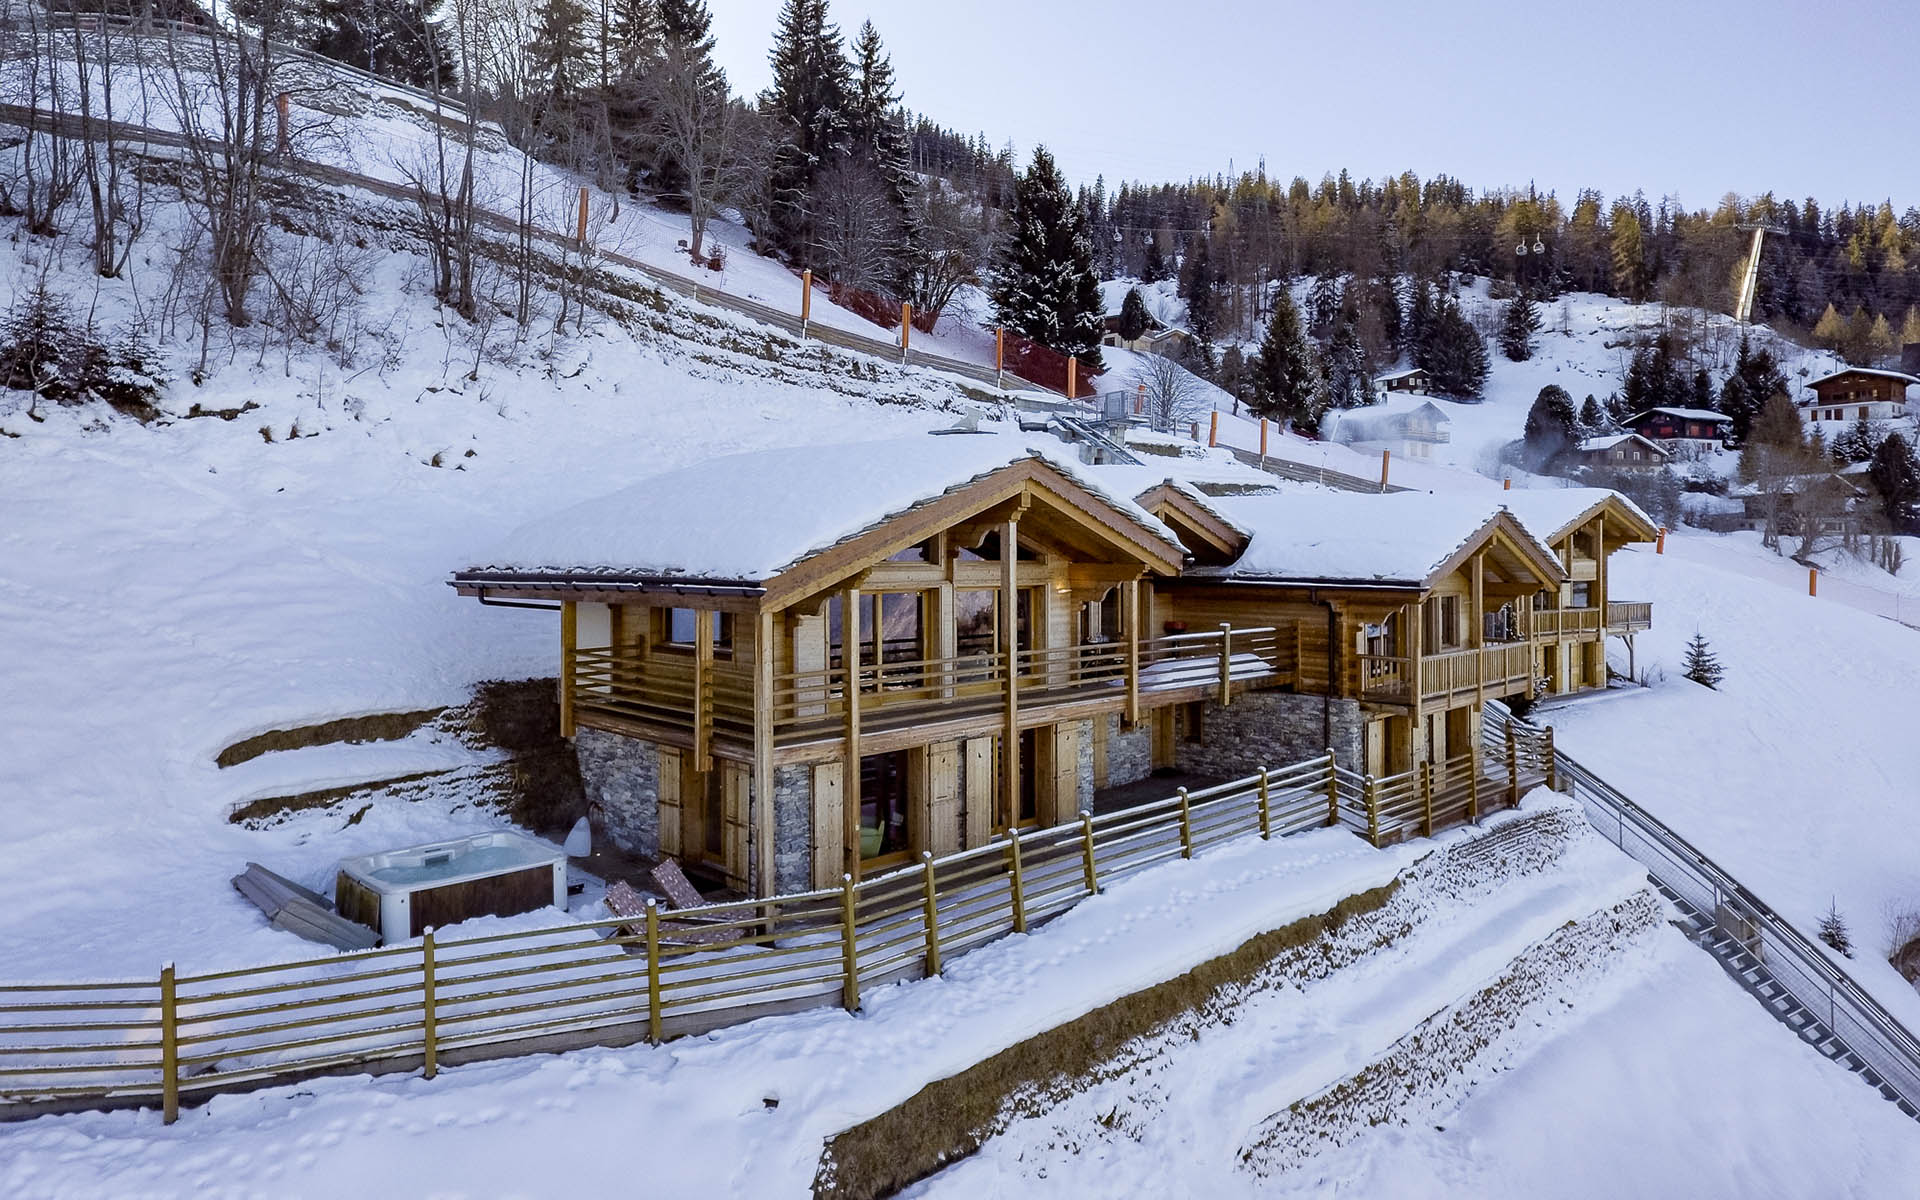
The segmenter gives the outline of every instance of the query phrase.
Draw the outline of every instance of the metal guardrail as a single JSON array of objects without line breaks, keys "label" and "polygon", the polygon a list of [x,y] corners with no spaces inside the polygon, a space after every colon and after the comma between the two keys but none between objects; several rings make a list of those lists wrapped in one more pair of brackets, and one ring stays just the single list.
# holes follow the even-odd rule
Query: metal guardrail
[{"label": "metal guardrail", "polygon": [[[1554,766],[1562,786],[1581,803],[1595,829],[1646,868],[1652,879],[1710,918],[1720,929],[1741,941],[1799,1006],[1819,1019],[1874,1076],[1874,1082],[1909,1115],[1920,1119],[1920,1041],[1822,949],[1718,864],[1669,827],[1565,753],[1553,751]],[[1483,720],[1530,731],[1537,728],[1511,717],[1505,710],[1489,704]],[[1785,1015],[1769,1004],[1767,1008],[1785,1023]]]}]

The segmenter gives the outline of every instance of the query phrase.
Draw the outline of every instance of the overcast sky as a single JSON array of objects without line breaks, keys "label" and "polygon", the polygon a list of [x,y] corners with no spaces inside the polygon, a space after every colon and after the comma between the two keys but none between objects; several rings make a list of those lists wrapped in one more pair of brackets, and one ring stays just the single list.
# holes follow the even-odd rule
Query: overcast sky
[{"label": "overcast sky", "polygon": [[[1914,114],[1920,91],[1920,0],[1742,0],[1611,0],[1606,4],[1539,0],[1524,6],[1478,0],[923,0],[832,0],[831,15],[848,37],[871,18],[890,50],[907,104],[949,127],[1013,143],[1023,160],[1036,143],[1048,144],[1072,178],[1175,180],[1251,167],[1264,157],[1270,174],[1313,179],[1346,166],[1358,177],[1449,172],[1477,189],[1535,182],[1568,200],[1581,185],[1616,193],[1678,194],[1690,208],[1711,207],[1726,191],[1816,197],[1824,204],[1891,199],[1897,211],[1920,203],[1920,144]],[[709,0],[722,62],[735,89],[752,95],[768,83],[767,53],[780,0]]]}]

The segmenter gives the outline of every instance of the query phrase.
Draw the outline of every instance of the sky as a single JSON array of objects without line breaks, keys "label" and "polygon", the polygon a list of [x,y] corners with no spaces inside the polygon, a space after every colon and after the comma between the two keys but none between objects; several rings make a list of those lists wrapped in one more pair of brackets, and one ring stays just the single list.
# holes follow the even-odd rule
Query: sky
[{"label": "sky", "polygon": [[[1014,145],[1022,159],[1045,143],[1074,180],[1179,180],[1266,165],[1269,175],[1318,177],[1345,167],[1357,177],[1448,173],[1477,189],[1534,184],[1568,198],[1583,185],[1614,194],[1678,195],[1689,208],[1711,207],[1727,192],[1850,202],[1920,205],[1920,160],[1911,119],[1920,77],[1911,50],[1920,39],[1920,0],[1856,0],[1824,6],[1793,0],[1616,0],[1603,4],[1542,0],[1522,6],[1481,0],[1271,0],[831,0],[830,16],[849,37],[870,18],[889,48],[907,105],[946,126]],[[722,63],[736,91],[757,93],[770,80],[767,55],[780,0],[709,0]]]}]

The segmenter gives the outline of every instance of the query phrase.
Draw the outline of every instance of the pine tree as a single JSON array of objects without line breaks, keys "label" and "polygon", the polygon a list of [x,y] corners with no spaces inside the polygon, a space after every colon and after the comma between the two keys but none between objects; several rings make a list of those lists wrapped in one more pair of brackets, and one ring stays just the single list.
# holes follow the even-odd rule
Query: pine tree
[{"label": "pine tree", "polygon": [[1578,442],[1578,419],[1571,395],[1557,385],[1548,385],[1540,390],[1531,406],[1524,425],[1523,441],[1535,465],[1545,464]]},{"label": "pine tree", "polygon": [[1846,341],[1847,329],[1845,320],[1841,318],[1833,304],[1829,303],[1814,326],[1813,337],[1818,345],[1831,351],[1839,351]]},{"label": "pine tree", "polygon": [[614,77],[607,85],[635,78],[644,67],[658,60],[663,51],[664,29],[662,8],[684,10],[690,7],[699,9],[703,21],[705,17],[704,5],[697,0],[607,0],[602,55],[606,65],[603,69]]},{"label": "pine tree", "polygon": [[1330,268],[1317,275],[1309,290],[1307,304],[1309,334],[1317,339],[1326,339],[1333,332],[1343,305],[1343,290],[1340,278]]},{"label": "pine tree", "polygon": [[1848,958],[1853,957],[1853,947],[1845,922],[1837,910],[1837,900],[1835,900],[1820,921],[1817,932],[1819,939],[1837,952]]},{"label": "pine tree", "polygon": [[1610,251],[1613,285],[1616,293],[1636,304],[1645,298],[1645,254],[1643,240],[1643,223],[1633,209],[1623,204],[1616,206],[1613,216],[1613,231]]},{"label": "pine tree", "polygon": [[1874,316],[1865,338],[1863,360],[1870,363],[1883,363],[1893,356],[1897,350],[1892,331],[1884,312]]},{"label": "pine tree", "polygon": [[1199,343],[1210,350],[1218,330],[1218,313],[1214,274],[1211,263],[1208,242],[1205,237],[1196,237],[1182,263],[1178,293],[1188,301],[1187,327]]},{"label": "pine tree", "polygon": [[1434,315],[1434,301],[1430,285],[1425,281],[1415,281],[1404,332],[1404,343],[1411,362],[1417,367],[1426,368],[1430,334]]},{"label": "pine tree", "polygon": [[1381,349],[1388,356],[1398,355],[1404,350],[1406,335],[1406,323],[1402,310],[1398,291],[1391,276],[1377,275],[1370,281],[1366,291],[1366,302],[1378,320],[1381,337],[1384,344]]},{"label": "pine tree", "polygon": [[1479,333],[1461,313],[1457,302],[1449,298],[1442,303],[1432,321],[1426,337],[1425,367],[1429,372],[1434,390],[1440,394],[1464,400],[1478,399],[1489,370],[1485,346]]},{"label": "pine tree", "polygon": [[[1873,423],[1862,417],[1852,423],[1835,438],[1831,447],[1831,453],[1836,462],[1846,464],[1870,461],[1877,451],[1883,436]],[[1821,431],[1815,425],[1814,431],[1817,435]]]},{"label": "pine tree", "polygon": [[1286,288],[1276,290],[1274,307],[1260,349],[1251,366],[1253,394],[1249,409],[1257,415],[1284,420],[1318,420],[1313,413],[1316,392],[1320,386],[1319,373],[1300,324],[1299,312]]},{"label": "pine tree", "polygon": [[1909,306],[1905,312],[1900,335],[1900,342],[1903,347],[1911,345],[1920,345],[1920,307]]},{"label": "pine tree", "polygon": [[1342,317],[1323,355],[1327,401],[1330,407],[1344,409],[1363,407],[1373,403],[1372,381],[1368,370],[1365,351],[1357,331],[1357,321],[1350,314]]},{"label": "pine tree", "polygon": [[581,0],[541,0],[535,14],[535,24],[527,44],[528,70],[529,79],[549,105],[542,115],[548,120],[563,119],[575,97],[593,78],[590,30],[592,26],[590,14]]},{"label": "pine tree", "polygon": [[1144,250],[1144,260],[1140,275],[1143,282],[1152,283],[1167,279],[1168,269],[1157,234],[1149,233],[1146,238]]},{"label": "pine tree", "polygon": [[354,4],[321,6],[316,13],[316,25],[308,46],[316,53],[416,87],[450,87],[456,82],[451,41],[446,26],[439,21],[438,3],[417,0],[362,0]]},{"label": "pine tree", "polygon": [[1612,417],[1605,405],[1590,393],[1585,399],[1580,412],[1580,424],[1590,435],[1601,436],[1613,432],[1616,427]]},{"label": "pine tree", "polygon": [[1895,530],[1903,530],[1909,527],[1920,504],[1920,462],[1904,437],[1896,432],[1886,437],[1876,449],[1871,460],[1868,473],[1878,494],[1886,516]]},{"label": "pine tree", "polygon": [[1702,368],[1696,371],[1693,377],[1689,406],[1704,411],[1716,411],[1716,403],[1711,386],[1710,376],[1706,369]]},{"label": "pine tree", "polygon": [[1710,689],[1716,689],[1724,677],[1724,670],[1703,634],[1696,632],[1687,647],[1683,673],[1686,678]]},{"label": "pine tree", "polygon": [[1131,342],[1144,335],[1150,323],[1150,315],[1139,288],[1130,288],[1125,296],[1118,319],[1116,332],[1123,341]]},{"label": "pine tree", "polygon": [[1518,362],[1530,359],[1534,349],[1533,338],[1541,327],[1541,319],[1536,304],[1524,294],[1506,304],[1499,340],[1502,352],[1509,360]]},{"label": "pine tree", "polygon": [[788,255],[805,259],[811,251],[813,191],[819,178],[852,152],[850,97],[854,85],[838,27],[827,21],[827,0],[785,0],[778,18],[770,59],[773,80],[761,97],[761,108],[778,123],[787,136],[776,156],[771,182],[774,199],[774,240]]},{"label": "pine tree", "polygon": [[1074,199],[1049,150],[1039,146],[1027,171],[1018,179],[1008,220],[1012,231],[1003,246],[992,291],[1000,324],[1063,355],[1078,356],[1082,371],[1090,375],[1100,369],[1101,304],[1097,280],[1092,269],[1092,252],[1084,226],[1084,211]]}]

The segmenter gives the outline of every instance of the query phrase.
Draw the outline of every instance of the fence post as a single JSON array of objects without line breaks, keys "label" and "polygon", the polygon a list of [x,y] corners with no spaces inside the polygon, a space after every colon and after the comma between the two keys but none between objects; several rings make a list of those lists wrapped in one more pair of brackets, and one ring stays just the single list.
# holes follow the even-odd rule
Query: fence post
[{"label": "fence post", "polygon": [[1004,388],[1004,327],[995,326],[996,387]]},{"label": "fence post", "polygon": [[1219,703],[1223,708],[1230,704],[1231,641],[1232,635],[1232,628],[1229,622],[1220,622],[1221,650],[1219,672]]},{"label": "fence post", "polygon": [[1468,796],[1468,820],[1477,825],[1479,813],[1479,792],[1481,765],[1481,749],[1477,743],[1470,748],[1470,772]]},{"label": "fence post", "polygon": [[1098,894],[1098,884],[1095,853],[1095,841],[1093,823],[1093,814],[1088,810],[1082,810],[1080,814],[1082,829],[1083,854],[1085,881],[1089,894]]},{"label": "fence post", "polygon": [[1543,749],[1548,789],[1557,792],[1561,790],[1554,746],[1554,734],[1552,726],[1546,726],[1543,736]]},{"label": "fence post", "polygon": [[1260,770],[1258,793],[1258,810],[1260,834],[1263,840],[1271,840],[1271,825],[1269,771],[1264,767]]},{"label": "fence post", "polygon": [[911,303],[907,301],[902,301],[901,310],[901,341],[900,345],[903,363],[906,361],[909,349],[912,309]]},{"label": "fence post", "polygon": [[576,233],[576,240],[582,250],[586,247],[587,241],[589,206],[589,192],[587,187],[583,185],[578,188],[578,207]]},{"label": "fence post", "polygon": [[437,1075],[437,1014],[435,964],[435,940],[433,927],[429,926],[424,931],[422,942],[423,988],[423,1077],[430,1080]]},{"label": "fence post", "polygon": [[1027,929],[1019,831],[1017,826],[1009,829],[1010,877],[1010,893],[1014,933],[1025,933]]},{"label": "fence post", "polygon": [[1519,802],[1520,788],[1518,769],[1517,744],[1512,722],[1508,721],[1505,726],[1507,765],[1509,775],[1508,790],[1508,806],[1517,806]]},{"label": "fence post", "polygon": [[160,981],[161,1060],[163,1123],[172,1124],[177,1120],[179,1104],[178,1093],[179,1072],[178,1067],[178,1052],[177,1007],[174,964],[168,963],[162,967]]},{"label": "fence post", "polygon": [[1264,460],[1268,454],[1268,436],[1269,422],[1267,417],[1261,417],[1260,422],[1260,457]]},{"label": "fence post", "polygon": [[1390,449],[1383,448],[1382,452],[1379,490],[1383,493],[1387,491],[1389,486],[1390,454]]},{"label": "fence post", "polygon": [[803,269],[801,274],[802,286],[802,292],[800,318],[801,326],[801,336],[806,338],[810,315],[810,303],[812,283],[812,275],[811,268]]},{"label": "fence post", "polygon": [[1377,780],[1371,775],[1366,775],[1364,782],[1368,837],[1371,843],[1377,848],[1380,844],[1378,793]]},{"label": "fence post", "polygon": [[645,903],[645,931],[648,981],[649,1027],[649,1041],[657,1046],[662,1040],[662,1003],[660,977],[659,913],[656,901],[650,897]]},{"label": "fence post", "polygon": [[1327,748],[1328,767],[1327,782],[1328,818],[1328,827],[1339,826],[1339,803],[1337,762],[1333,748]]},{"label": "fence post", "polygon": [[1077,356],[1069,356],[1067,363],[1067,397],[1070,401],[1076,398],[1077,382]]},{"label": "fence post", "polygon": [[1218,410],[1214,409],[1211,413],[1209,431],[1209,440],[1208,444],[1210,448],[1218,446]]},{"label": "fence post", "polygon": [[1193,858],[1193,848],[1189,796],[1188,789],[1181,786],[1178,790],[1179,814],[1179,827],[1182,858],[1187,859]]},{"label": "fence post", "polygon": [[1419,780],[1421,791],[1423,819],[1423,836],[1432,837],[1434,829],[1433,806],[1433,774],[1431,762],[1422,762],[1420,766],[1420,776]]},{"label": "fence post", "polygon": [[848,1012],[855,1012],[860,1008],[857,954],[856,897],[854,881],[851,874],[843,873],[841,906],[842,910],[843,970],[842,1004]]},{"label": "fence post", "polygon": [[935,865],[931,851],[922,851],[925,929],[926,933],[926,976],[932,977],[940,974],[942,970],[939,943]]}]

